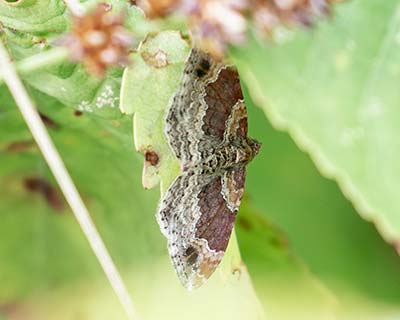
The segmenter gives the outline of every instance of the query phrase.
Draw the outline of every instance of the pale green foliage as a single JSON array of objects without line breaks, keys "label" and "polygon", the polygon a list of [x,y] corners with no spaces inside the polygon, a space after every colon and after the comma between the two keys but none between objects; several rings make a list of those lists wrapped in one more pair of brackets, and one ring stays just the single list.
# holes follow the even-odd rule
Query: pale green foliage
[{"label": "pale green foliage", "polygon": [[[24,76],[24,80],[33,87],[57,99],[62,103],[81,111],[109,118],[120,118],[119,105],[119,95],[122,70],[110,70],[105,79],[90,77],[81,66],[66,62],[60,65],[51,66]],[[62,32],[66,31],[69,23],[69,14],[62,1],[49,1],[41,0],[35,1],[23,0],[13,7],[0,2],[0,22],[11,29],[6,29],[6,41],[14,58],[18,61],[37,53],[50,49],[50,43],[62,39]],[[144,15],[140,10],[124,1],[107,1],[112,4],[114,13],[122,12],[126,14],[126,26],[133,36],[137,37],[136,42],[152,29],[152,25],[145,22]],[[85,4],[89,8],[97,2],[90,1]],[[25,16],[20,17],[21,12],[25,12]],[[53,28],[49,27],[48,23],[52,23]],[[2,10],[8,14],[1,15]],[[27,27],[29,32],[23,33]]]},{"label": "pale green foliage", "polygon": [[56,0],[21,0],[14,3],[5,1],[0,2],[0,21],[5,27],[17,30],[21,32],[31,33],[38,35],[52,33],[57,33],[65,31],[69,23],[68,18],[68,13],[64,3]]},{"label": "pale green foliage", "polygon": [[400,76],[400,54],[398,42],[400,31],[399,5],[397,1],[351,1],[337,6],[337,11],[332,19],[321,23],[311,32],[282,30],[271,45],[262,48],[254,39],[246,47],[234,51],[234,59],[253,98],[263,109],[275,127],[287,130],[299,146],[309,153],[322,173],[337,180],[344,193],[353,203],[362,216],[373,222],[388,242],[400,241],[400,202],[398,198],[400,175],[400,142],[398,135],[400,116],[399,108],[400,94],[398,87]]},{"label": "pale green foliage", "polygon": [[132,65],[125,70],[121,92],[121,112],[134,115],[134,141],[136,149],[140,152],[153,151],[159,156],[159,166],[146,166],[143,175],[143,183],[148,189],[160,183],[163,190],[167,187],[179,171],[179,164],[167,145],[163,131],[163,121],[165,112],[174,93],[178,88],[184,65],[189,49],[189,44],[181,36],[179,32],[173,31],[167,31],[154,35],[150,35],[141,45],[138,51],[131,55]]}]

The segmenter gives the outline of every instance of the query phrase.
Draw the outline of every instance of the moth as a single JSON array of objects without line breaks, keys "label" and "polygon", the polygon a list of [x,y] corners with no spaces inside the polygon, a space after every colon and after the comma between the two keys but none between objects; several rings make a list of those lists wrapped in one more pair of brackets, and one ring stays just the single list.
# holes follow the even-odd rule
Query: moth
[{"label": "moth", "polygon": [[180,86],[173,98],[167,111],[164,123],[164,131],[170,147],[180,163],[181,173],[173,182],[165,193],[160,203],[157,216],[161,231],[168,240],[168,251],[179,278],[184,286],[190,290],[201,286],[213,273],[224,256],[243,194],[247,165],[259,151],[261,144],[247,136],[247,114],[238,74],[235,68],[216,61],[208,54],[196,48],[191,50],[186,63]]}]

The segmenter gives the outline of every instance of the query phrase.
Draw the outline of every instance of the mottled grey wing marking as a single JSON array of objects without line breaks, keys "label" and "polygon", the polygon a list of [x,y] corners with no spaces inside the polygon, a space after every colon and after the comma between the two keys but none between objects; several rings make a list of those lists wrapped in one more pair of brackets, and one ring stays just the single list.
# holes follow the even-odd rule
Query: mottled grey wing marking
[{"label": "mottled grey wing marking", "polygon": [[[185,172],[177,178],[167,191],[160,206],[158,218],[161,228],[168,239],[168,249],[175,268],[182,283],[189,289],[198,287],[212,274],[220,262],[228,243],[236,215],[237,209],[233,211],[228,207],[222,193],[224,188],[222,180],[226,173],[197,175],[189,172]],[[234,186],[229,181],[227,186]],[[230,180],[230,175],[225,179]]]},{"label": "mottled grey wing marking", "polygon": [[245,181],[246,174],[246,170],[245,166],[241,166],[234,169],[225,172],[222,178],[222,195],[226,202],[227,206],[231,211],[236,212],[239,210],[240,205],[242,197],[243,197]]},{"label": "mottled grey wing marking", "polygon": [[[201,137],[201,123],[202,115],[199,115],[202,111],[200,99],[201,91],[205,91],[200,89],[200,83],[204,83],[208,78],[213,77],[216,67],[216,62],[207,54],[197,49],[192,49],[185,67],[180,87],[173,98],[172,102],[167,113],[165,124],[165,130],[168,140],[170,146],[174,152],[178,159],[185,161],[189,159],[193,156],[193,152],[197,153],[198,145],[198,141]],[[193,133],[197,133],[199,136],[193,136]]]},{"label": "mottled grey wing marking", "polygon": [[[198,271],[202,261],[210,261],[208,246],[206,240],[195,239],[196,228],[196,224],[201,215],[198,196],[205,187],[215,180],[221,180],[221,175],[202,175],[196,174],[192,171],[186,171],[175,179],[166,192],[160,205],[157,218],[163,233],[168,238],[168,251],[181,282],[189,289],[199,286],[202,283],[194,284],[198,282],[196,272]],[[216,256],[220,255],[222,259],[223,254],[212,253]]]},{"label": "mottled grey wing marking", "polygon": [[183,163],[197,161],[211,148],[215,148],[223,143],[226,123],[232,112],[232,108],[243,99],[238,73],[234,68],[225,66],[217,63],[207,54],[194,48],[190,54],[184,72],[180,88],[174,96],[166,117],[165,125],[168,141],[175,154]]},{"label": "mottled grey wing marking", "polygon": [[171,225],[171,217],[178,214],[178,210],[184,203],[185,193],[192,192],[194,191],[192,189],[188,190],[189,186],[191,189],[194,185],[190,185],[192,178],[193,180],[191,173],[186,172],[176,178],[166,191],[159,206],[158,212],[156,217],[162,233],[168,238],[170,233]]},{"label": "mottled grey wing marking", "polygon": [[246,138],[248,131],[247,116],[247,112],[245,104],[243,100],[239,100],[232,109],[232,112],[228,119],[226,123],[226,130],[224,134],[224,140],[228,142],[237,139],[241,137]]}]

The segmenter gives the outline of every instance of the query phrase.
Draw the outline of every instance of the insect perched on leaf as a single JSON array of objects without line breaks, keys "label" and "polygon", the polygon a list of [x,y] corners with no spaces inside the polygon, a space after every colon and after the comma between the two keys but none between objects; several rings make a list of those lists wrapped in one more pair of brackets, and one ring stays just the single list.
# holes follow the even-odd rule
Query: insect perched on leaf
[{"label": "insect perched on leaf", "polygon": [[169,145],[181,164],[181,173],[173,182],[165,193],[160,205],[157,217],[162,233],[167,237],[169,253],[180,280],[189,290],[198,287],[216,270],[226,250],[243,193],[246,172],[245,167],[259,151],[261,144],[247,136],[247,114],[242,94],[238,73],[234,68],[215,61],[210,55],[198,49],[192,49],[186,64],[181,84],[174,97],[167,112],[164,128]]}]

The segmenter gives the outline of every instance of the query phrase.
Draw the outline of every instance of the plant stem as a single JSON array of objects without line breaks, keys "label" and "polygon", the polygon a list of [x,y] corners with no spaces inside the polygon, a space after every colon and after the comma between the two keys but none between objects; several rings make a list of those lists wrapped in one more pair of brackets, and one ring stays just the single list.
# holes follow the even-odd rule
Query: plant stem
[{"label": "plant stem", "polygon": [[[56,47],[49,50],[45,51],[24,59],[16,63],[15,66],[18,73],[23,75],[28,74],[41,69],[48,66],[60,64],[68,59],[68,50],[63,47]],[[0,85],[5,81],[0,73]]]},{"label": "plant stem", "polygon": [[34,138],[59,185],[76,218],[89,242],[110,283],[124,308],[129,320],[138,319],[128,292],[125,285],[94,224],[74,184],[40,117],[35,107],[29,97],[4,46],[0,40],[0,71],[20,110]]}]

